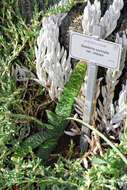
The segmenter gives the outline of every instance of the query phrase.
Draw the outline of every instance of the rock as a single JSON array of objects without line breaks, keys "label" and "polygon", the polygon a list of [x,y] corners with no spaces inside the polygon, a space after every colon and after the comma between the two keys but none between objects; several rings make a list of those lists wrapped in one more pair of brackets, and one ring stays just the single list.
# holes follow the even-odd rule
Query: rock
[{"label": "rock", "polygon": [[81,19],[83,11],[85,7],[86,3],[82,4],[83,3],[79,3],[71,9],[65,18],[64,18],[60,27],[60,41],[63,46],[69,51],[69,40],[70,30],[72,30],[82,32]]},{"label": "rock", "polygon": [[21,14],[23,18],[27,24],[30,24],[32,18],[35,5],[37,5],[39,11],[45,10],[45,9],[49,8],[49,7],[54,5],[54,4],[59,2],[61,0],[52,0],[48,1],[48,2],[47,4],[45,0],[18,0],[18,2]]},{"label": "rock", "polygon": [[30,0],[19,0],[18,2],[21,14],[26,23],[28,23],[29,24],[32,18],[32,1]]}]

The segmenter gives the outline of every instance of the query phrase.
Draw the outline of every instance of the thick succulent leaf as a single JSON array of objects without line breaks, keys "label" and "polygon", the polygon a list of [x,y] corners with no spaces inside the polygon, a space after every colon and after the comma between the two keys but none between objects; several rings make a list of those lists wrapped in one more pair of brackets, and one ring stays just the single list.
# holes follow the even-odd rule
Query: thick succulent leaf
[{"label": "thick succulent leaf", "polygon": [[65,119],[71,115],[72,110],[75,99],[75,98],[78,94],[86,73],[86,65],[81,63],[79,63],[75,68],[71,76],[69,81],[66,86],[56,107],[55,113],[51,112],[52,111],[47,111],[48,121],[49,124],[44,124],[45,128],[45,130],[37,133],[33,135],[28,138],[22,143],[21,144],[17,150],[15,156],[20,156],[22,153],[22,157],[23,156],[27,155],[30,151],[30,149],[36,149],[38,146],[38,154],[43,160],[47,159],[49,155],[53,150],[57,143],[57,141],[64,132],[64,130],[69,122]]},{"label": "thick succulent leaf", "polygon": [[66,118],[70,116],[75,99],[75,98],[78,94],[82,83],[83,83],[84,77],[85,77],[86,69],[87,68],[85,64],[81,63],[78,63],[73,72],[72,73],[72,74],[69,81],[65,86],[64,90],[56,107],[56,111],[55,109],[56,114],[62,117]]},{"label": "thick succulent leaf", "polygon": [[61,119],[63,118],[57,115],[55,115],[57,114],[51,111],[48,110],[46,111],[48,119],[48,123],[55,126],[59,126],[59,125],[63,119]]},{"label": "thick succulent leaf", "polygon": [[[23,140],[25,141],[21,143],[15,152],[15,155],[13,156],[25,156],[29,153],[31,149],[33,150],[39,146],[43,143],[49,138],[53,136],[53,133],[49,131],[55,131],[53,130],[54,128],[54,126],[49,124],[44,124],[45,128],[46,126],[45,130],[41,130],[41,131],[36,133],[33,135],[32,135],[25,140]],[[49,132],[49,135],[48,133]]]},{"label": "thick succulent leaf", "polygon": [[[44,160],[46,160],[49,155],[53,150],[57,143],[57,141],[61,136],[64,132],[64,131],[67,126],[68,122],[66,119],[66,118],[70,116],[72,111],[75,99],[75,98],[78,94],[84,79],[86,71],[86,65],[81,63],[79,63],[75,68],[71,76],[69,81],[66,85],[58,103],[56,107],[55,113],[51,112],[47,112],[49,123],[54,125],[54,129],[47,132],[50,137],[50,138],[46,140],[44,144],[41,145],[38,151],[38,155]],[[45,146],[48,145],[49,142],[51,142],[49,148],[47,147],[45,150]]]},{"label": "thick succulent leaf", "polygon": [[16,151],[14,157],[18,157],[27,155],[30,151],[32,148],[32,150],[36,148],[45,141],[46,141],[46,137],[44,135],[42,130],[41,132],[39,132],[27,138],[19,147]]}]

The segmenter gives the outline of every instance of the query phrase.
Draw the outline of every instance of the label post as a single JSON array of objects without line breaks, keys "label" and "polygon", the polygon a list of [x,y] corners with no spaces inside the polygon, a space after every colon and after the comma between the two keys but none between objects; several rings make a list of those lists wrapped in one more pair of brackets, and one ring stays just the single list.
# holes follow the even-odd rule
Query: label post
[{"label": "label post", "polygon": [[[89,124],[92,124],[93,107],[93,103],[96,91],[97,74],[98,70],[98,66],[101,66],[105,68],[115,69],[119,69],[120,61],[121,57],[122,47],[120,44],[115,43],[104,40],[101,39],[101,27],[97,25],[97,26],[94,27],[94,31],[92,36],[89,36],[75,32],[72,32],[70,38],[70,56],[76,59],[83,60],[87,62],[88,64],[88,71],[87,88],[85,93],[84,91],[85,97],[85,101],[84,110],[83,121]],[[83,138],[86,138],[86,136],[89,136],[89,130],[84,126],[82,126],[82,131],[81,140],[84,144],[84,140],[82,141]],[[82,146],[82,151],[86,148]]]}]

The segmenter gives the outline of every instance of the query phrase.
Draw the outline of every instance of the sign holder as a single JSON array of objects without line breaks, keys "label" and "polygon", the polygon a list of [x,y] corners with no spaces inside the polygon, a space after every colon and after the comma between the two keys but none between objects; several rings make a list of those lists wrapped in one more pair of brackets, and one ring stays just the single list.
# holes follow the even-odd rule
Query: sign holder
[{"label": "sign holder", "polygon": [[[86,94],[85,98],[85,102],[83,116],[83,121],[89,124],[91,124],[92,120],[93,110],[93,101],[95,96],[96,90],[97,75],[98,71],[98,66],[95,64],[91,62],[88,66],[88,76],[87,83],[86,92],[83,93]],[[83,125],[82,125],[80,141],[80,148],[82,152],[87,151],[88,147],[88,141],[86,137],[87,135],[89,138],[90,134],[90,130]],[[95,26],[93,34],[95,35],[90,37],[93,37],[97,39],[95,40],[99,40],[99,38],[101,35],[101,27],[99,26]]]},{"label": "sign holder", "polygon": [[[98,65],[97,67],[94,63],[90,63],[90,65],[88,67],[88,74],[87,87],[86,92],[84,92],[86,95],[85,99],[84,114],[83,119],[86,123],[91,124],[91,118],[93,111],[93,102],[96,91],[96,84],[98,69]],[[82,128],[84,128],[83,126]]]},{"label": "sign holder", "polygon": [[[119,65],[120,61],[121,53],[121,45],[112,42],[108,42],[104,40],[102,40],[102,30],[103,30],[102,26],[96,25],[95,24],[92,34],[88,36],[79,33],[73,32],[70,39],[70,56],[77,59],[84,60],[88,61],[89,62],[87,71],[88,69],[87,87],[84,92],[85,96],[85,103],[83,113],[83,120],[85,123],[92,124],[93,106],[93,102],[95,97],[98,68],[99,65],[104,67],[107,68],[117,69]],[[88,146],[88,140],[87,135],[89,138],[90,130],[83,125],[82,128],[81,134],[80,145],[82,151],[86,150]]]},{"label": "sign holder", "polygon": [[[91,124],[91,121],[92,117],[91,119],[93,112],[93,101],[95,96],[96,90],[96,83],[97,79],[98,67],[96,64],[92,63],[91,62],[88,66],[88,72],[87,87],[86,92],[85,103],[84,110],[83,121],[89,124]],[[101,27],[97,25],[94,28],[93,35],[90,37],[96,38],[96,40],[99,40],[101,35]],[[85,132],[85,128],[87,127],[82,126],[82,132]],[[84,93],[85,95],[85,92]]]}]

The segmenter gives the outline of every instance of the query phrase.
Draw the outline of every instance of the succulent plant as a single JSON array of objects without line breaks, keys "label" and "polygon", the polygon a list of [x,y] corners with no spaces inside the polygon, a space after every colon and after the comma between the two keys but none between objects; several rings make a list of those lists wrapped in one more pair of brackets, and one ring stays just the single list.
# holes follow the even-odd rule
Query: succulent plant
[{"label": "succulent plant", "polygon": [[47,17],[43,18],[42,25],[39,36],[37,39],[37,47],[35,48],[36,58],[36,71],[38,79],[35,81],[37,81],[48,90],[50,96],[52,100],[58,98],[65,85],[69,78],[71,73],[71,66],[70,59],[71,58],[67,57],[67,53],[63,46],[62,48],[59,41],[59,26],[63,17],[64,17],[64,14],[56,14],[58,15],[54,15]]},{"label": "succulent plant", "polygon": [[89,0],[86,7],[85,6],[82,22],[83,32],[88,35],[94,35],[94,33],[96,29],[97,26],[100,26],[101,28],[101,32],[99,37],[103,38],[103,39],[110,35],[116,27],[117,26],[117,22],[120,16],[120,11],[122,10],[123,6],[124,5],[123,0],[114,0],[112,4],[106,12],[102,18],[101,15],[100,1],[96,0],[94,2],[94,4],[91,4]]}]

